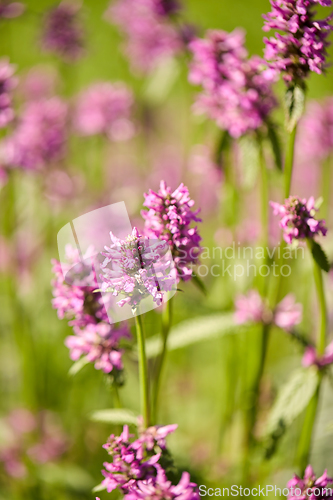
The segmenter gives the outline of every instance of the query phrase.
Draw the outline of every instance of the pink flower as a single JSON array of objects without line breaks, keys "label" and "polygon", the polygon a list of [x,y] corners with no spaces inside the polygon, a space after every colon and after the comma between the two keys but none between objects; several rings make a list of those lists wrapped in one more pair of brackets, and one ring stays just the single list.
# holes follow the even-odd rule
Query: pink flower
[{"label": "pink flower", "polygon": [[12,121],[14,117],[14,113],[12,105],[12,91],[15,87],[18,81],[13,76],[15,70],[15,66],[11,65],[7,59],[1,59],[0,62],[0,129],[5,127]]},{"label": "pink flower", "polygon": [[287,294],[284,298],[277,306],[274,312],[274,323],[282,329],[289,331],[293,329],[295,325],[298,325],[302,320],[303,309],[302,304],[295,302],[295,298],[293,294]]},{"label": "pink flower", "polygon": [[264,302],[262,298],[257,290],[251,290],[245,295],[240,295],[236,298],[235,303],[235,307],[236,309],[234,317],[236,323],[241,324],[248,322],[262,322],[267,315],[267,310]]},{"label": "pink flower", "polygon": [[100,134],[104,134],[111,140],[127,140],[134,134],[134,127],[131,119],[131,115],[133,103],[133,96],[130,90],[122,83],[113,84],[105,82],[95,84],[80,94],[77,104],[75,116],[74,120],[76,129],[80,135],[87,136]]},{"label": "pink flower", "polygon": [[[296,475],[288,482],[287,486],[290,491],[288,496],[288,500],[316,500],[314,499],[322,500],[326,498],[333,498],[324,490],[328,485],[333,482],[333,479],[327,476],[327,470],[325,470],[324,474],[317,479],[311,466],[309,464],[305,471],[304,478],[300,478],[300,477]],[[297,494],[297,489],[301,489],[301,495]]]},{"label": "pink flower", "polygon": [[303,366],[306,367],[314,365],[318,366],[318,368],[322,368],[328,365],[333,363],[333,340],[326,348],[324,353],[322,356],[318,356],[316,349],[312,346],[308,346],[303,357],[302,362]]}]

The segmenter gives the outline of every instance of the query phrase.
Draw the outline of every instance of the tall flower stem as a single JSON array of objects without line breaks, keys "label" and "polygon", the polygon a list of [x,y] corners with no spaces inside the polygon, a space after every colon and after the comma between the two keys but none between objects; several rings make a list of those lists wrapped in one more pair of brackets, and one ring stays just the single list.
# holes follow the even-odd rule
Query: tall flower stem
[{"label": "tall flower stem", "polygon": [[295,140],[296,140],[297,125],[295,125],[293,129],[289,134],[287,145],[287,149],[286,154],[284,172],[284,194],[285,198],[288,198],[290,194],[291,183],[292,179],[293,166],[294,162]]},{"label": "tall flower stem", "polygon": [[143,328],[142,317],[139,312],[139,314],[135,316],[136,327],[138,348],[139,366],[139,379],[140,387],[141,407],[141,411],[143,418],[143,424],[145,428],[149,427],[150,423],[150,414],[149,391],[149,384],[148,377],[147,362],[145,348],[145,341]]},{"label": "tall flower stem", "polygon": [[[297,459],[301,472],[303,473],[307,465],[311,449],[312,437],[318,407],[321,383],[322,382],[323,374],[319,373],[318,387],[308,406],[301,434],[298,448]],[[319,357],[324,354],[326,342],[327,322],[327,309],[321,269],[318,264],[314,261],[314,276],[320,311],[320,321],[316,346]],[[308,239],[307,243],[310,250],[312,250],[312,241]]]},{"label": "tall flower stem", "polygon": [[157,416],[158,412],[159,396],[161,381],[165,359],[166,357],[168,336],[171,328],[173,307],[172,306],[172,299],[169,299],[166,304],[166,307],[162,314],[162,350],[161,355],[157,358],[155,376],[154,390],[153,403],[153,422],[155,423]]},{"label": "tall flower stem", "polygon": [[[264,255],[263,264],[267,264],[268,256],[267,252],[268,242],[269,218],[269,187],[267,171],[264,154],[262,142],[261,137],[258,138],[259,152],[260,172],[261,176],[260,187],[261,211],[261,229],[262,233],[261,238],[261,243],[264,251]],[[266,296],[267,288],[267,281],[264,277],[261,293]]]}]

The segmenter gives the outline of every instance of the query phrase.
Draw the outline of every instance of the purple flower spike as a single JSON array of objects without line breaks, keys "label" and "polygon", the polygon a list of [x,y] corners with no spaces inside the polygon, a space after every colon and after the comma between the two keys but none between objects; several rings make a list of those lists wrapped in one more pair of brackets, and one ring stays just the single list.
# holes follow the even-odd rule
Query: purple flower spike
[{"label": "purple flower spike", "polygon": [[190,68],[189,80],[192,84],[202,86],[203,91],[197,98],[194,108],[198,113],[204,113],[222,129],[228,131],[231,136],[236,138],[250,131],[260,128],[277,103],[272,91],[272,85],[276,78],[275,72],[267,68],[265,62],[258,57],[248,57],[244,44],[245,38],[242,30],[237,29],[230,33],[219,30],[208,31],[205,39],[195,39],[190,43],[189,47],[193,55],[193,61]]},{"label": "purple flower spike", "polygon": [[101,82],[93,85],[80,95],[77,104],[75,118],[75,126],[79,134],[85,136],[104,134],[111,140],[125,140],[130,138],[134,132],[134,127],[131,118],[131,113],[133,105],[133,96],[130,90],[122,83],[113,84],[106,82]]},{"label": "purple flower spike", "polygon": [[[53,283],[53,296],[52,305],[58,312],[58,317],[70,319],[69,324],[73,326],[74,334],[66,338],[65,343],[70,350],[70,358],[75,361],[84,356],[88,362],[94,363],[96,369],[100,369],[106,373],[116,374],[123,369],[122,360],[122,352],[118,345],[122,338],[131,338],[126,323],[123,323],[117,328],[110,324],[101,294],[93,292],[98,286],[95,272],[89,255],[93,254],[90,248],[82,263],[77,251],[68,246],[65,250],[69,264],[65,265],[53,260],[53,270],[55,277]],[[73,279],[75,284],[70,284],[67,276],[72,268],[75,272]],[[67,269],[66,281],[65,283],[63,272]]]},{"label": "purple flower spike", "polygon": [[184,281],[191,279],[192,275],[192,265],[197,264],[201,250],[200,244],[201,238],[196,227],[191,227],[192,222],[201,222],[201,219],[197,217],[199,210],[192,211],[194,202],[191,198],[187,187],[182,184],[174,191],[161,180],[160,189],[156,192],[151,190],[144,194],[145,197],[144,206],[150,210],[142,211],[142,215],[145,220],[145,233],[150,237],[166,241],[169,246],[177,268],[178,278]]},{"label": "purple flower spike", "polygon": [[18,125],[11,136],[4,140],[2,153],[6,165],[32,170],[40,169],[49,163],[53,163],[58,161],[63,158],[66,149],[67,133],[67,105],[59,98],[55,97],[50,99],[43,99],[39,101],[28,103],[21,116]]},{"label": "purple flower spike", "polygon": [[315,220],[315,215],[318,210],[315,206],[315,201],[313,197],[311,197],[307,200],[292,196],[286,200],[284,205],[274,202],[269,202],[273,209],[274,215],[279,215],[281,218],[279,225],[284,231],[284,238],[286,242],[290,244],[293,240],[312,239],[317,235],[326,235],[327,231],[324,220]]},{"label": "purple flower spike", "polygon": [[288,84],[295,83],[302,83],[311,71],[321,74],[327,66],[327,48],[329,44],[327,38],[332,28],[330,23],[332,15],[322,20],[316,20],[313,8],[318,3],[323,6],[331,6],[331,0],[271,0],[272,10],[268,14],[263,16],[265,20],[264,31],[274,29],[280,31],[274,37],[263,39],[266,45],[265,52],[265,58],[272,68],[283,74],[283,78]]},{"label": "purple flower spike", "polygon": [[53,52],[62,57],[71,61],[78,59],[83,54],[84,38],[84,34],[78,19],[78,12],[80,8],[80,3],[69,3],[62,2],[59,6],[52,9],[47,13],[44,22],[42,38],[42,45],[45,50]]},{"label": "purple flower spike", "polygon": [[14,113],[12,105],[12,99],[11,94],[17,83],[17,80],[13,76],[15,69],[15,67],[9,63],[8,59],[1,59],[0,62],[0,129],[5,127],[12,121],[14,117]]},{"label": "purple flower spike", "polygon": [[106,251],[101,253],[105,258],[101,265],[102,273],[100,276],[102,283],[101,289],[105,292],[111,292],[115,296],[122,294],[123,298],[117,303],[121,308],[126,304],[130,305],[134,311],[143,299],[151,296],[153,300],[158,306],[162,304],[164,293],[172,290],[175,283],[174,270],[170,261],[166,257],[169,247],[164,241],[152,240],[145,236],[141,236],[135,227],[130,235],[123,240],[117,238],[110,232],[112,243],[111,247],[105,247]]},{"label": "purple flower spike", "polygon": [[176,55],[184,48],[184,44],[181,34],[172,20],[171,16],[175,14],[179,9],[179,3],[175,0],[118,0],[115,4],[111,4],[106,13],[107,19],[117,24],[126,35],[127,39],[125,50],[134,68],[142,72],[149,72],[163,59]]},{"label": "purple flower spike", "polygon": [[317,478],[310,464],[305,470],[304,479],[296,475],[288,482],[287,486],[289,490],[288,500],[315,500],[332,499],[333,497],[330,493],[330,488],[327,488],[330,483],[333,483],[333,479],[327,476],[327,469],[321,477]]},{"label": "purple flower spike", "polygon": [[125,424],[122,434],[117,437],[112,434],[104,446],[113,461],[104,463],[105,468],[102,472],[105,478],[102,483],[109,493],[117,488],[123,493],[126,500],[139,500],[143,499],[158,500],[199,500],[197,485],[191,482],[189,474],[184,472],[178,485],[173,485],[168,479],[160,461],[161,457],[165,451],[165,437],[176,429],[177,425],[173,425],[162,427],[151,427],[139,433],[138,439],[129,433],[129,428]]}]

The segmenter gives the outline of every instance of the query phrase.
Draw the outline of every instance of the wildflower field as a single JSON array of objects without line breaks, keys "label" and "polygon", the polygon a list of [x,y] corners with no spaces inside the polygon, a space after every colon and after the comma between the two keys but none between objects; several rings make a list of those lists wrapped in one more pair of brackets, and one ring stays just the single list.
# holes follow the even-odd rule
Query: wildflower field
[{"label": "wildflower field", "polygon": [[61,3],[47,0],[0,1],[0,500],[197,500],[202,497],[261,497],[297,500],[333,498],[333,208],[331,198],[333,171],[333,1],[325,0],[65,0]]}]

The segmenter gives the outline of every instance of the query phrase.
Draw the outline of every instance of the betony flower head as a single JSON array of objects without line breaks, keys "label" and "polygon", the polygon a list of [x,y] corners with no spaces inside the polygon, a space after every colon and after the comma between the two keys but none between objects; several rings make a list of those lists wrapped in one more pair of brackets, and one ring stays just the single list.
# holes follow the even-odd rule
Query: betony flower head
[{"label": "betony flower head", "polygon": [[274,29],[278,30],[274,37],[263,39],[266,45],[265,52],[265,59],[269,62],[271,67],[283,74],[283,78],[288,84],[295,83],[302,83],[311,71],[321,74],[327,66],[327,48],[329,44],[327,39],[332,27],[330,23],[332,15],[322,20],[316,20],[313,8],[318,3],[323,6],[331,6],[331,0],[271,0],[272,10],[268,14],[263,16],[265,20],[264,31]]},{"label": "betony flower head", "polygon": [[178,425],[170,425],[163,427],[150,427],[144,432],[140,431],[137,440],[129,431],[128,426],[124,426],[123,432],[119,437],[111,435],[104,447],[110,456],[112,461],[103,463],[105,468],[102,472],[105,478],[101,484],[110,492],[118,488],[127,500],[149,499],[154,500],[176,499],[181,500],[198,500],[197,484],[191,483],[188,472],[184,472],[178,485],[174,485],[167,479],[166,472],[161,464],[163,457],[168,455],[165,445],[165,437],[176,429]]},{"label": "betony flower head", "polygon": [[[319,500],[328,499],[333,497],[329,492],[329,488],[326,487],[333,482],[332,478],[328,477],[326,469],[321,477],[317,478],[310,464],[306,469],[304,474],[304,478],[300,478],[300,477],[296,475],[288,482],[287,486],[290,491],[288,496],[288,500],[308,500]],[[297,494],[297,489],[301,489],[301,495]]]},{"label": "betony flower head", "polygon": [[25,8],[25,7],[22,3],[18,2],[9,2],[5,0],[0,0],[0,19],[10,19],[18,17],[24,12]]},{"label": "betony flower head", "polygon": [[115,4],[111,4],[106,14],[107,19],[119,26],[121,30],[125,33],[127,38],[126,47],[126,52],[134,68],[143,72],[150,72],[161,60],[175,55],[181,51],[184,47],[182,37],[173,23],[170,17],[178,11],[178,2],[171,0],[118,0]]},{"label": "betony flower head", "polygon": [[93,85],[89,88],[81,93],[78,99],[74,121],[76,129],[80,135],[87,136],[100,134],[104,134],[111,140],[124,140],[128,139],[133,135],[134,127],[131,118],[131,113],[133,105],[133,96],[131,91],[122,83],[112,84],[108,82],[101,82]]},{"label": "betony flower head", "polygon": [[259,129],[263,124],[272,110],[277,104],[272,91],[272,85],[275,80],[275,72],[267,68],[263,60],[256,56],[249,58],[244,45],[245,39],[243,30],[237,29],[229,33],[220,30],[208,31],[205,39],[195,39],[188,44],[194,58],[190,67],[189,79],[192,84],[202,86],[203,90],[198,96],[194,108],[196,112],[206,114],[210,119],[214,120],[219,127],[228,131],[231,136],[238,137],[250,131]]},{"label": "betony flower head", "polygon": [[284,238],[286,242],[290,244],[293,240],[310,239],[314,239],[315,236],[321,234],[325,236],[327,232],[327,228],[325,226],[325,221],[320,219],[319,220],[315,219],[315,215],[318,210],[315,205],[315,201],[312,196],[308,200],[299,198],[295,196],[291,196],[286,200],[284,205],[274,202],[269,202],[273,209],[274,215],[279,215],[281,218],[279,224],[284,232]]},{"label": "betony flower head", "polygon": [[84,40],[84,33],[78,18],[80,4],[76,3],[62,2],[56,7],[48,11],[45,17],[44,21],[42,37],[42,45],[44,50],[53,52],[66,59],[72,61],[77,59],[83,54]]},{"label": "betony flower head", "polygon": [[67,245],[66,250],[67,264],[53,260],[53,270],[55,277],[53,283],[53,296],[52,305],[58,312],[59,319],[66,317],[69,321],[69,325],[73,326],[74,334],[66,338],[65,343],[70,350],[70,358],[75,361],[83,355],[88,362],[94,363],[95,368],[116,375],[123,369],[122,360],[122,351],[119,346],[121,339],[130,337],[127,325],[123,323],[117,328],[109,323],[108,314],[101,293],[95,291],[98,285],[92,259],[88,257],[94,252],[89,248],[82,261],[77,250]]},{"label": "betony flower head", "polygon": [[162,304],[164,293],[172,290],[175,282],[174,271],[172,264],[168,258],[165,259],[169,248],[165,241],[154,240],[140,234],[137,228],[133,228],[132,234],[123,240],[116,237],[110,231],[110,235],[112,243],[110,247],[105,246],[105,252],[101,252],[105,259],[101,265],[102,273],[100,276],[102,283],[101,289],[105,292],[111,292],[115,296],[121,295],[124,297],[117,303],[121,307],[128,303],[134,311],[143,299],[151,297],[158,306]]},{"label": "betony flower head", "polygon": [[30,170],[36,170],[62,159],[65,153],[67,138],[67,104],[57,97],[49,99],[44,99],[27,104],[12,135],[5,139],[2,146],[2,154],[5,164],[15,167],[19,167]]},{"label": "betony flower head", "polygon": [[0,129],[5,127],[12,121],[14,117],[14,113],[12,105],[12,91],[15,87],[17,83],[16,78],[12,75],[14,75],[15,67],[9,63],[8,59],[0,59]]},{"label": "betony flower head", "polygon": [[312,345],[307,347],[302,360],[302,364],[306,367],[315,365],[319,368],[322,368],[333,363],[333,341],[326,348],[324,353],[321,357],[316,350]]},{"label": "betony flower head", "polygon": [[257,290],[251,290],[245,295],[239,295],[235,301],[235,310],[234,319],[237,324],[243,324],[248,322],[270,324],[274,324],[280,328],[289,332],[302,321],[302,305],[295,302],[295,298],[293,294],[289,294],[284,297],[276,307],[274,310],[271,310],[264,299],[262,298]]},{"label": "betony flower head", "polygon": [[177,270],[178,278],[185,281],[191,279],[192,275],[192,265],[197,264],[201,251],[200,243],[201,239],[196,226],[192,226],[192,222],[201,222],[201,219],[197,217],[199,210],[193,210],[194,201],[191,198],[187,187],[182,184],[174,191],[161,180],[160,188],[157,192],[150,190],[144,194],[145,198],[144,205],[149,210],[142,211],[142,215],[145,220],[144,232],[150,237],[166,241],[170,248]]}]

